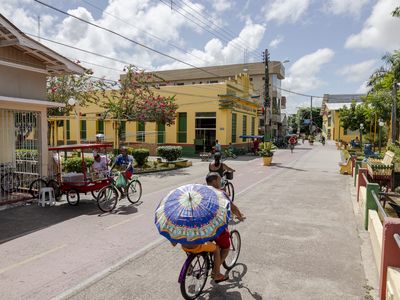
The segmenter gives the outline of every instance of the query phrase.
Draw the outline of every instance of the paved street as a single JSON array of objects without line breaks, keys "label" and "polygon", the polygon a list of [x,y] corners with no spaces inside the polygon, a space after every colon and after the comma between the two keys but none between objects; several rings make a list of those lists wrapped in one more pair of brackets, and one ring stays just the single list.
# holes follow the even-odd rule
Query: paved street
[{"label": "paved street", "polygon": [[[207,284],[203,299],[362,299],[366,293],[363,287],[366,283],[360,253],[360,244],[346,177],[338,174],[336,165],[340,154],[331,146],[322,147],[318,144],[312,148],[300,144],[293,155],[288,151],[278,151],[274,157],[274,167],[261,167],[261,159],[250,157],[226,162],[236,169],[234,182],[237,193],[237,203],[248,219],[237,226],[242,236],[242,250],[238,265],[230,274],[231,280],[219,285]],[[207,163],[196,161],[193,167],[173,172],[155,174],[141,177],[144,189],[143,203],[133,206],[124,201],[120,203],[117,212],[112,214],[100,214],[94,203],[86,202],[78,207],[64,206],[44,209],[25,207],[15,209],[16,217],[34,211],[40,213],[48,222],[41,221],[44,227],[32,228],[33,232],[25,234],[31,224],[22,222],[19,226],[1,218],[2,229],[9,223],[8,230],[0,229],[0,240],[4,241],[0,248],[0,288],[3,299],[47,299],[58,296],[79,299],[175,299],[181,298],[177,278],[185,257],[179,247],[174,248],[159,236],[153,223],[153,213],[160,199],[173,187],[191,182],[203,182],[207,169]],[[7,237],[5,233],[12,230],[21,236],[17,238]]]}]

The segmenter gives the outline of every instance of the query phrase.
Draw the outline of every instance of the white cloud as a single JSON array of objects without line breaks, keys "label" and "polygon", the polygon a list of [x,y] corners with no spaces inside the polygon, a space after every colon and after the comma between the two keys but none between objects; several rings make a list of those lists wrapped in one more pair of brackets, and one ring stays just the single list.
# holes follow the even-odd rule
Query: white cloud
[{"label": "white cloud", "polygon": [[[187,49],[186,43],[192,39],[187,39],[188,34],[196,35],[199,28],[161,2],[150,0],[111,0],[101,16],[96,18],[93,9],[70,5],[70,13],[115,31],[122,35],[165,53],[197,66],[214,65],[220,65],[226,63],[240,63],[243,59],[243,49],[237,45],[247,44],[248,49],[258,49],[265,32],[265,25],[255,24],[250,20],[247,21],[238,35],[227,42],[214,38],[205,42],[204,47],[192,48],[187,53],[183,53],[168,45],[167,42]],[[3,0],[0,10],[7,17],[18,27],[25,31],[36,33],[36,16],[40,13],[43,25],[42,36],[60,42],[132,63],[148,70],[187,67],[183,64],[149,51],[117,36],[79,21],[71,17],[64,18],[55,14],[39,5],[33,4],[32,0]],[[108,78],[117,79],[121,72],[86,64],[85,61],[121,70],[124,64],[61,46],[41,40],[48,46],[68,58],[80,60],[85,67],[93,68],[96,76],[104,76]],[[197,3],[191,3],[198,11],[204,11],[204,7]],[[150,35],[159,37],[163,40],[156,39]],[[118,16],[118,20],[111,15]]]},{"label": "white cloud", "polygon": [[293,22],[293,23],[299,20],[302,15],[306,12],[310,4],[310,0],[275,0],[268,2],[264,5],[263,10],[265,18],[269,21],[276,20],[278,23]]},{"label": "white cloud", "polygon": [[339,71],[338,73],[346,77],[347,82],[359,82],[364,80],[369,77],[372,73],[377,61],[373,59],[371,60],[367,60],[359,63],[353,64],[346,66]]},{"label": "white cloud", "polygon": [[276,38],[272,40],[269,44],[269,48],[276,48],[284,41],[284,37],[282,36],[277,36]]},{"label": "white cloud", "polygon": [[361,85],[356,91],[356,93],[363,94],[369,93],[368,92],[370,88],[369,86],[368,88],[367,81],[364,81]]},{"label": "white cloud", "polygon": [[233,4],[231,0],[212,0],[211,3],[213,7],[216,11],[221,12],[231,9],[233,6]]},{"label": "white cloud", "polygon": [[334,56],[334,52],[328,48],[323,48],[316,51],[310,54],[305,55],[296,61],[290,68],[288,72],[288,76],[282,82],[283,87],[297,92],[306,92],[314,90],[322,86],[325,83],[317,77],[323,65],[331,61]]},{"label": "white cloud", "polygon": [[379,0],[375,5],[369,18],[367,19],[361,32],[350,36],[345,43],[345,47],[350,48],[373,48],[381,50],[393,51],[400,48],[400,18],[395,18],[391,16],[391,13],[399,4],[398,0]]},{"label": "white cloud", "polygon": [[[202,59],[201,62],[192,56],[189,55],[175,54],[185,61],[189,62],[198,66],[215,65],[234,63],[241,63],[243,59],[243,50],[238,46],[239,42],[244,43],[248,46],[248,49],[257,49],[260,45],[266,29],[264,25],[256,24],[253,23],[249,20],[236,38],[232,39],[225,46],[220,39],[214,38],[207,42],[203,50],[196,49],[191,51],[190,54],[194,55]],[[172,62],[174,63],[161,65],[159,69],[170,69],[188,67],[178,62]]]},{"label": "white cloud", "polygon": [[355,0],[357,1],[351,0],[330,0],[326,5],[325,7],[327,11],[332,13],[336,15],[345,14],[349,14],[359,16],[363,7],[370,2],[368,1],[370,0]]}]

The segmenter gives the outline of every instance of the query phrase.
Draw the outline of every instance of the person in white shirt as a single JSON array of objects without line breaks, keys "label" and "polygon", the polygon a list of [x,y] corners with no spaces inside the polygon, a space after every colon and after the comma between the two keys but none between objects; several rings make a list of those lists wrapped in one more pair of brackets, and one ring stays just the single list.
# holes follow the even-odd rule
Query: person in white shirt
[{"label": "person in white shirt", "polygon": [[100,154],[95,151],[93,153],[94,161],[91,167],[91,171],[94,173],[102,174],[104,175],[107,171],[108,173],[108,166],[107,161],[105,156],[101,156]]}]

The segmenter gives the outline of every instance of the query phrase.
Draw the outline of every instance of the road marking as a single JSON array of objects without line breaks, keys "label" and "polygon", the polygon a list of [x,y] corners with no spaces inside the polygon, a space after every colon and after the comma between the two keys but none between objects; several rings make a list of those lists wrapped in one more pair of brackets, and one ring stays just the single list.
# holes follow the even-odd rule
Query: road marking
[{"label": "road marking", "polygon": [[144,214],[141,214],[137,215],[133,217],[122,221],[118,223],[112,225],[106,228],[107,229],[111,229],[118,226],[122,225],[129,222],[134,219],[139,217],[144,216]]},{"label": "road marking", "polygon": [[167,243],[167,240],[163,237],[161,237],[143,247],[137,251],[126,257],[121,260],[112,266],[109,267],[104,270],[99,272],[88,278],[79,284],[72,288],[66,290],[57,296],[53,297],[52,300],[68,299],[76,295],[81,291],[85,289],[106,277],[110,274],[120,269],[130,262],[148,253],[148,252],[164,243]]},{"label": "road marking", "polygon": [[9,266],[2,269],[0,269],[0,274],[2,274],[8,271],[16,268],[38,259],[51,253],[59,250],[67,246],[67,244],[62,244],[64,245],[59,246],[42,253],[31,257],[22,261]]}]

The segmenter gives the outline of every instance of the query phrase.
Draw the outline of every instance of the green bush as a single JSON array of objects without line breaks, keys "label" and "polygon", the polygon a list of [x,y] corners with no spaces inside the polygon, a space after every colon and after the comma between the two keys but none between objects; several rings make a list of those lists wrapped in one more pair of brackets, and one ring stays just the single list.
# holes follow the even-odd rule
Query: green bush
[{"label": "green bush", "polygon": [[133,149],[132,151],[132,155],[137,163],[138,166],[141,167],[145,165],[150,154],[148,149],[142,148],[138,148],[140,149]]},{"label": "green bush", "polygon": [[182,155],[182,147],[180,146],[159,146],[161,147],[157,147],[157,155],[161,157],[166,159],[168,161],[174,161],[181,157]]},{"label": "green bush", "polygon": [[390,144],[387,146],[387,150],[394,152],[395,155],[393,161],[395,163],[400,163],[400,147],[394,144]]},{"label": "green bush", "polygon": [[[65,173],[66,172],[75,172],[79,173],[83,172],[82,167],[82,158],[80,157],[69,157],[71,158],[67,158],[63,163]],[[85,157],[85,163],[87,168],[90,168],[93,163],[94,159],[91,157]]]}]

